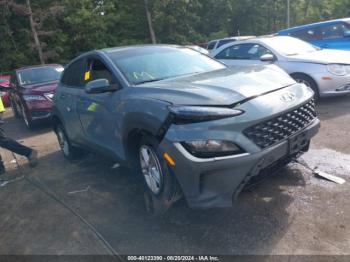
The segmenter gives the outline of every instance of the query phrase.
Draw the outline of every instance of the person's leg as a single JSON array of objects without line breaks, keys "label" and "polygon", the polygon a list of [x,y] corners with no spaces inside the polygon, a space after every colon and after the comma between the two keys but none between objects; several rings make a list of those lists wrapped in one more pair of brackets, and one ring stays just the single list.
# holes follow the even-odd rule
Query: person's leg
[{"label": "person's leg", "polygon": [[23,145],[12,139],[7,137],[3,131],[1,127],[0,128],[0,146],[13,152],[17,154],[22,155],[28,157],[30,156],[33,150],[30,148]]},{"label": "person's leg", "polygon": [[17,154],[22,155],[28,158],[29,161],[31,166],[35,166],[37,163],[37,152],[34,150],[28,147],[23,145],[12,139],[6,136],[5,131],[4,133],[3,126],[2,113],[0,113],[0,147],[2,147],[11,151]]}]

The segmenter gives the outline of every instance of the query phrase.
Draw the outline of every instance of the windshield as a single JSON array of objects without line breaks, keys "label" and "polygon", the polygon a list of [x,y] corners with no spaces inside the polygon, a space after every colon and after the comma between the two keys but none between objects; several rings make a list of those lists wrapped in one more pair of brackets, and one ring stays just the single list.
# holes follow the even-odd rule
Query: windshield
[{"label": "windshield", "polygon": [[152,82],[175,77],[216,70],[227,67],[222,64],[208,57],[190,49],[186,48],[151,46],[146,47],[125,49],[114,51],[107,51],[109,56],[114,63],[122,72],[130,83],[135,84],[135,85],[147,82]]},{"label": "windshield", "polygon": [[264,42],[268,45],[273,49],[283,55],[289,56],[298,55],[315,52],[321,49],[319,48],[318,48],[304,41],[295,38],[289,37],[272,37],[274,38],[264,39]]},{"label": "windshield", "polygon": [[42,67],[38,68],[26,69],[23,70],[18,72],[18,76],[20,84],[23,85],[34,84],[43,82],[47,82],[59,80],[60,76],[64,69],[63,67],[55,66],[56,67],[50,66],[52,67]]}]

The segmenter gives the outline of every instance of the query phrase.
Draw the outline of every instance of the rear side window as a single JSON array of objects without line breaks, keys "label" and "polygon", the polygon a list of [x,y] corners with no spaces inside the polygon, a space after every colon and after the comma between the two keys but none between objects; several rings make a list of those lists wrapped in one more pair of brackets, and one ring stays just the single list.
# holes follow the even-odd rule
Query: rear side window
[{"label": "rear side window", "polygon": [[225,40],[220,40],[217,46],[217,48],[218,48],[228,43],[236,41],[233,39],[227,39]]},{"label": "rear side window", "polygon": [[288,35],[304,40],[304,41],[308,41],[321,40],[322,38],[322,33],[320,29],[318,28],[314,28],[312,29],[307,29],[294,32],[293,32]]},{"label": "rear side window", "polygon": [[68,86],[73,87],[79,88],[84,86],[84,80],[83,82],[84,76],[84,60],[86,59],[79,59],[68,66],[64,71],[61,81],[63,84]]},{"label": "rear side window", "polygon": [[208,50],[210,50],[214,49],[216,42],[217,41],[212,41],[211,43],[210,41],[207,47]]},{"label": "rear side window", "polygon": [[15,73],[11,75],[10,80],[10,84],[15,85],[17,85],[16,74]]}]

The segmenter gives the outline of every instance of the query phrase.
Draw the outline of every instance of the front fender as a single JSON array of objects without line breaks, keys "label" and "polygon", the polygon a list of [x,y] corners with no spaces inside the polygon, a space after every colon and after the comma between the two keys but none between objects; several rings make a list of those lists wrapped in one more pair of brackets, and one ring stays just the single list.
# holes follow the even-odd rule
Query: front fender
[{"label": "front fender", "polygon": [[169,108],[168,110],[169,103],[163,101],[150,99],[134,99],[128,101],[123,107],[123,121],[121,127],[122,138],[123,148],[125,160],[127,160],[128,143],[128,139],[129,135],[136,131],[145,132],[158,138],[160,130],[162,130],[164,124],[165,124],[169,114]]}]

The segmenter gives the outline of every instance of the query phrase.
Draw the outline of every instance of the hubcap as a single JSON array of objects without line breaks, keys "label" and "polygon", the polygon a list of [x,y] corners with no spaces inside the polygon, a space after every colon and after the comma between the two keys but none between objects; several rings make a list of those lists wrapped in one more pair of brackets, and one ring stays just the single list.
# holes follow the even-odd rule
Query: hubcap
[{"label": "hubcap", "polygon": [[139,151],[141,168],[143,176],[144,176],[146,183],[149,189],[155,194],[159,194],[163,185],[162,172],[158,158],[156,154],[152,148],[148,146],[144,145],[142,146],[141,146]]},{"label": "hubcap", "polygon": [[57,132],[58,140],[60,147],[64,154],[64,155],[68,156],[69,154],[69,145],[65,135],[61,129],[60,128]]}]

